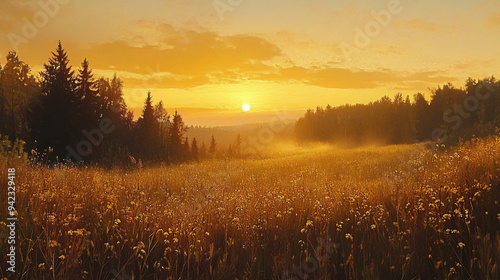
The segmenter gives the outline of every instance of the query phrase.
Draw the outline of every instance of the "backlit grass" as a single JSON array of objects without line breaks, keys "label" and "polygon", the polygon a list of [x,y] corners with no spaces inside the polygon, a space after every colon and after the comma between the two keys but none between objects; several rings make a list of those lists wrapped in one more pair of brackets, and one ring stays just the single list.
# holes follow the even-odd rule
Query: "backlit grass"
[{"label": "backlit grass", "polygon": [[[51,168],[25,164],[3,158],[0,162],[1,184],[5,190],[7,167],[16,167],[18,223],[17,279],[133,279],[188,279],[305,279],[431,279],[499,279],[498,260],[500,249],[499,229],[500,137],[484,140],[476,140],[448,151],[434,152],[421,145],[408,145],[338,150],[332,147],[292,148],[253,159],[215,159],[197,163],[170,166],[107,170],[96,168]],[[0,247],[4,253],[7,249],[4,241]],[[2,222],[2,232],[7,230]]]}]

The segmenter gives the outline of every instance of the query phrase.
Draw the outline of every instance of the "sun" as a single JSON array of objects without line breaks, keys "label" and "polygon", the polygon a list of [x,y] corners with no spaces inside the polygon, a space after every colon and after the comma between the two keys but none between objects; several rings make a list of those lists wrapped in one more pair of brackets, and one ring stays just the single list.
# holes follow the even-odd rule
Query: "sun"
[{"label": "sun", "polygon": [[245,104],[242,106],[242,110],[246,112],[250,110],[250,105],[249,104]]}]

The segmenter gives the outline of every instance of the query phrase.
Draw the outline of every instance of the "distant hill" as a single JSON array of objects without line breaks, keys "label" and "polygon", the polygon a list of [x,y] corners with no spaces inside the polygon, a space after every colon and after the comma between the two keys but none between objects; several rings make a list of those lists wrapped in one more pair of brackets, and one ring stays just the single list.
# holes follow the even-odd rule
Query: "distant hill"
[{"label": "distant hill", "polygon": [[218,149],[227,150],[235,141],[239,133],[243,142],[244,141],[251,142],[252,138],[262,144],[266,144],[280,140],[287,139],[292,136],[295,123],[295,118],[285,118],[281,120],[259,123],[245,124],[233,126],[218,126],[214,127],[198,126],[189,126],[187,134],[191,141],[195,136],[200,146],[204,142],[207,147],[209,146],[212,135],[215,137]]}]

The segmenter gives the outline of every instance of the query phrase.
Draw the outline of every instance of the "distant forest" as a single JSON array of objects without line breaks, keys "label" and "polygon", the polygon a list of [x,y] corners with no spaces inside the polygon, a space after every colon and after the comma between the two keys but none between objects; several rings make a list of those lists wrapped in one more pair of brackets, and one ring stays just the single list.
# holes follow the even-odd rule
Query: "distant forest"
[{"label": "distant forest", "polygon": [[474,137],[483,137],[496,133],[500,125],[500,83],[493,77],[480,80],[468,79],[464,88],[456,88],[450,83],[433,91],[429,103],[421,92],[414,95],[413,101],[399,93],[392,99],[386,96],[375,102],[364,105],[348,105],[337,107],[328,106],[324,108],[318,107],[315,111],[309,110],[296,122],[294,134],[297,139],[302,142],[316,141],[325,142],[333,142],[346,145],[391,144],[411,143],[429,141],[441,144],[456,144]]},{"label": "distant forest", "polygon": [[189,140],[186,134],[187,128],[183,121],[182,116],[176,112],[171,117],[167,112],[162,102],[153,105],[151,94],[148,93],[141,116],[136,120],[124,101],[122,91],[123,83],[116,75],[111,79],[94,76],[86,59],[81,63],[81,67],[75,72],[70,65],[67,53],[60,43],[38,78],[31,74],[29,66],[20,60],[15,52],[10,52],[7,56],[7,63],[0,70],[0,154],[8,152],[21,155],[27,150],[32,160],[38,163],[97,163],[110,166],[133,163],[138,164],[144,162],[173,162],[193,160],[216,153],[216,143],[213,136],[209,147],[195,139]]},{"label": "distant forest", "polygon": [[[32,74],[29,66],[18,58],[16,52],[9,52],[5,66],[0,66],[0,154],[7,152],[25,156],[27,151],[33,161],[39,163],[97,163],[110,166],[144,162],[180,162],[218,155],[231,156],[240,156],[242,140],[240,134],[233,140],[223,139],[232,143],[226,151],[218,151],[216,140],[212,135],[210,143],[198,143],[197,138],[187,139],[187,128],[179,112],[169,115],[161,101],[153,105],[151,93],[148,93],[141,116],[136,120],[123,99],[123,83],[116,75],[112,78],[95,77],[86,58],[75,72],[70,65],[67,53],[60,43],[37,77]],[[397,94],[393,99],[386,97],[366,105],[349,105],[308,110],[295,124],[294,135],[299,142],[317,141],[343,143],[350,145],[411,143],[431,140],[440,143],[456,143],[470,138],[474,135],[481,137],[493,134],[500,125],[500,84],[494,77],[481,80],[468,79],[464,88],[456,88],[450,83],[433,91],[429,102],[418,92],[410,102],[410,97]]]}]

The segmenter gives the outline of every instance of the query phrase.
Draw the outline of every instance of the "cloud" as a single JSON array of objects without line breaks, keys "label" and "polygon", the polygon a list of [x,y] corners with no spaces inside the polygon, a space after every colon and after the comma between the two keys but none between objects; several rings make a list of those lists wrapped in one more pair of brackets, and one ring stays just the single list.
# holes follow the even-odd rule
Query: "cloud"
[{"label": "cloud", "polygon": [[343,8],[339,9],[335,9],[335,10],[330,12],[330,15],[336,19],[341,18],[350,18],[358,15],[362,13],[362,9],[361,8],[356,1],[350,1],[346,3],[346,4]]},{"label": "cloud", "polygon": [[363,89],[380,87],[392,84],[399,84],[412,81],[417,82],[438,83],[448,81],[451,77],[442,76],[436,71],[408,73],[399,73],[386,69],[373,71],[359,70],[354,70],[333,67],[313,68],[295,67],[277,69],[274,73],[268,74],[264,74],[259,78],[266,80],[285,82],[295,81],[310,85],[327,88],[346,89]]},{"label": "cloud", "polygon": [[326,88],[345,89],[364,89],[388,86],[388,87],[410,83],[415,84],[428,84],[443,83],[456,78],[444,75],[440,72],[436,71],[423,71],[411,73],[401,73],[386,69],[370,71],[364,70],[353,70],[334,66],[312,67],[303,67],[299,66],[281,67],[277,65],[269,65],[259,62],[248,64],[243,67],[211,72],[204,75],[196,75],[192,76],[167,74],[158,72],[151,75],[144,75],[142,79],[136,77],[142,75],[134,75],[132,77],[124,79],[129,87],[146,88],[188,88],[211,84],[228,84],[251,80],[278,83],[298,83]]},{"label": "cloud", "polygon": [[[151,89],[155,88],[172,89],[186,89],[209,85],[237,84],[246,81],[261,81],[275,83],[295,83],[325,88],[346,89],[366,89],[386,86],[393,87],[407,82],[438,83],[447,81],[450,77],[444,77],[438,72],[401,73],[386,69],[369,70],[363,69],[349,69],[337,63],[329,63],[334,56],[323,59],[318,55],[314,64],[300,65],[283,52],[277,44],[256,35],[241,34],[237,35],[221,35],[215,32],[175,28],[169,24],[160,24],[148,21],[137,21],[131,26],[129,35],[120,40],[94,44],[84,47],[63,43],[74,65],[79,68],[79,61],[86,57],[96,73],[110,76],[115,72],[125,82],[125,86],[132,89]],[[35,41],[31,44],[27,45],[30,61],[35,61],[40,65],[45,62],[56,42],[41,42]],[[315,49],[308,45],[303,45],[307,48]]]},{"label": "cloud", "polygon": [[33,15],[33,10],[32,12],[33,5],[30,5],[29,1],[2,0],[0,3],[0,10],[3,11],[2,16],[0,16],[0,33],[8,33],[14,30],[15,26],[22,22],[22,18],[26,17],[27,18],[31,18]]},{"label": "cloud", "polygon": [[158,24],[147,21],[139,21],[133,25],[131,38],[126,41],[116,41],[92,46],[87,52],[93,67],[107,70],[128,72],[130,75],[123,77],[128,87],[139,88],[190,88],[212,84],[229,84],[249,80],[255,80],[282,83],[299,83],[327,88],[348,89],[362,89],[379,87],[385,85],[410,80],[435,83],[445,81],[447,77],[442,77],[433,72],[422,72],[409,75],[398,74],[386,69],[373,71],[361,70],[352,70],[340,67],[336,64],[326,64],[322,66],[298,66],[292,62],[285,65],[275,62],[281,60],[286,60],[286,57],[278,46],[263,38],[251,35],[234,35],[224,36],[213,32],[177,29],[168,24]]},{"label": "cloud", "polygon": [[353,70],[336,67],[310,67],[310,68],[298,66],[282,67],[275,65],[272,66],[260,63],[253,66],[248,66],[243,69],[234,69],[223,71],[213,72],[206,75],[199,75],[191,77],[187,76],[177,76],[169,74],[159,74],[147,75],[142,79],[137,77],[138,75],[133,75],[124,79],[128,87],[145,88],[188,88],[212,84],[225,84],[238,83],[245,80],[263,81],[277,83],[298,83],[326,88],[343,89],[364,89],[395,85],[414,82],[430,84],[441,83],[454,79],[453,77],[445,76],[436,71],[427,71],[411,73],[399,73],[386,69],[372,71],[360,70]]},{"label": "cloud", "polygon": [[496,13],[491,15],[490,16],[485,24],[485,27],[489,29],[494,29],[500,27],[500,13]]},{"label": "cloud", "polygon": [[167,77],[163,76],[151,77],[138,78],[128,77],[130,78],[125,77],[126,85],[127,87],[136,88],[143,88],[147,89],[156,88],[176,88],[178,89],[191,88],[204,85],[211,83],[208,77],[204,76],[184,77],[177,77],[167,76]]},{"label": "cloud", "polygon": [[475,7],[475,10],[484,11],[488,11],[488,12],[495,9],[499,7],[500,3],[500,1],[498,0],[485,0],[483,1],[478,1],[478,2]]},{"label": "cloud", "polygon": [[93,68],[98,69],[130,73],[124,79],[130,87],[143,87],[147,84],[168,88],[188,88],[217,82],[221,73],[232,72],[241,74],[264,70],[268,67],[264,63],[282,55],[280,48],[266,40],[257,36],[247,35],[239,35],[223,36],[213,32],[177,29],[168,24],[155,24],[144,20],[133,24],[131,37],[123,40],[92,45],[84,51]]},{"label": "cloud", "polygon": [[377,86],[377,81],[386,80],[387,78],[387,73],[381,72],[353,71],[348,69],[327,67],[323,68],[313,68],[313,69],[296,66],[292,67],[277,69],[274,73],[261,75],[263,79],[277,81],[295,81],[302,82],[306,84],[329,88],[338,88],[342,89],[353,88],[369,88]]},{"label": "cloud", "polygon": [[247,66],[252,67],[255,61],[265,61],[281,55],[281,51],[278,47],[264,39],[255,36],[245,35],[222,36],[212,32],[203,32],[191,30],[184,31],[175,29],[169,24],[156,25],[155,36],[159,37],[156,45],[146,44],[139,46],[133,46],[126,41],[116,41],[92,46],[88,51],[89,57],[95,61],[95,66],[106,69],[113,65],[116,69],[145,74],[149,74],[147,68],[158,68],[162,71],[178,75],[205,75],[215,72],[230,69],[241,69]]},{"label": "cloud", "polygon": [[438,31],[438,25],[432,22],[427,21],[419,18],[415,19],[409,20],[403,20],[396,23],[396,27],[397,26],[417,31],[432,32]]}]

